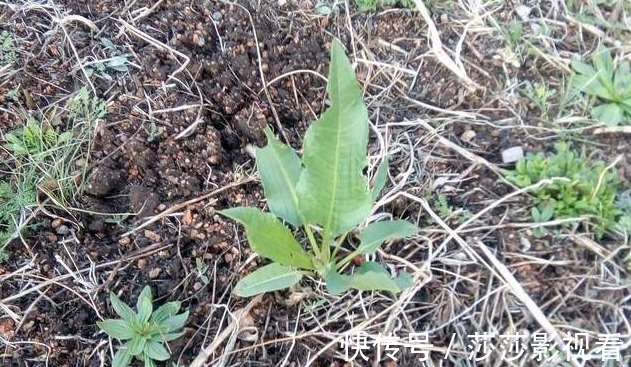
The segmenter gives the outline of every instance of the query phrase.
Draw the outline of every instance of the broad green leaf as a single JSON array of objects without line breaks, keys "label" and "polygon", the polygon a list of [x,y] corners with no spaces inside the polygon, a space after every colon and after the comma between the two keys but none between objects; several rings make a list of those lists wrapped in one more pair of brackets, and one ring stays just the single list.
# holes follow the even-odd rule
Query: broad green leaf
[{"label": "broad green leaf", "polygon": [[334,295],[341,294],[349,288],[349,284],[347,280],[348,276],[340,274],[337,271],[335,263],[330,263],[327,267],[325,275],[325,280],[327,288],[330,294]]},{"label": "broad green leaf", "polygon": [[593,60],[595,68],[599,72],[603,73],[602,76],[610,79],[613,75],[614,71],[614,65],[613,60],[611,54],[609,50],[603,47],[599,47],[595,54],[593,56]]},{"label": "broad green leaf", "polygon": [[113,359],[112,363],[112,367],[126,367],[130,364],[133,357],[128,352],[128,348],[124,347],[121,347],[116,353]]},{"label": "broad green leaf", "polygon": [[386,185],[388,177],[388,169],[389,163],[387,157],[384,157],[383,161],[380,164],[377,170],[374,180],[371,196],[373,203],[377,199],[380,193]]},{"label": "broad green leaf", "polygon": [[279,217],[297,227],[302,225],[298,205],[298,199],[295,187],[299,179],[302,168],[301,163],[299,158],[293,149],[283,144],[275,138],[268,126],[264,130],[268,143],[264,148],[256,150],[256,162],[270,210]]},{"label": "broad green leaf", "polygon": [[132,319],[135,315],[134,311],[126,304],[122,301],[120,299],[117,295],[111,292],[110,295],[110,301],[114,310],[117,314],[119,316],[124,320],[128,320]]},{"label": "broad green leaf", "polygon": [[369,225],[359,233],[360,244],[358,248],[358,251],[365,254],[374,253],[381,244],[387,240],[404,238],[413,235],[417,232],[417,227],[408,221],[402,220],[395,220],[391,221],[374,222]]},{"label": "broad green leaf", "polygon": [[145,354],[144,355],[144,367],[157,367],[157,366],[154,360],[150,358]]},{"label": "broad green leaf", "polygon": [[142,353],[145,347],[147,340],[147,339],[141,336],[136,336],[136,337],[127,342],[126,345],[128,347],[128,351],[132,356],[136,356]]},{"label": "broad green leaf", "polygon": [[364,262],[360,267],[356,273],[352,274],[349,278],[349,283],[352,288],[365,291],[373,291],[382,290],[389,291],[393,293],[397,293],[401,291],[395,280],[391,278],[388,272],[381,264],[374,262]]},{"label": "broad green leaf", "polygon": [[169,332],[170,330],[170,326],[166,324],[160,324],[154,323],[150,320],[144,328],[143,326],[143,331],[146,331],[146,334],[165,334]]},{"label": "broad green leaf", "polygon": [[272,213],[264,213],[257,208],[249,207],[238,207],[220,211],[219,213],[235,220],[244,225],[249,243],[252,249],[261,256],[267,258],[284,265],[289,265],[305,269],[313,269],[313,265],[309,256],[303,249],[293,236],[289,229],[282,224]]},{"label": "broad green leaf", "polygon": [[145,355],[151,359],[162,361],[168,360],[170,358],[170,354],[166,348],[160,343],[154,342],[148,342],[144,349]]},{"label": "broad green leaf", "polygon": [[167,333],[159,336],[161,341],[166,341],[166,342],[175,340],[179,338],[186,333],[183,330],[182,332],[172,333]]},{"label": "broad green leaf", "polygon": [[149,286],[145,286],[141,292],[137,300],[136,306],[137,310],[137,319],[140,323],[144,323],[148,321],[152,313],[153,309],[151,288]]},{"label": "broad green leaf", "polygon": [[234,293],[242,297],[249,297],[259,294],[288,288],[298,283],[302,277],[302,272],[298,271],[277,263],[272,263],[256,270],[241,280],[234,288]]},{"label": "broad green leaf", "polygon": [[621,63],[616,71],[614,79],[614,83],[616,90],[621,97],[624,98],[630,97],[625,94],[631,93],[631,64],[627,59]]},{"label": "broad green leaf", "polygon": [[176,314],[179,310],[181,306],[181,302],[177,301],[173,301],[164,304],[157,309],[151,316],[150,320],[159,323],[165,320],[171,316]]},{"label": "broad green leaf", "polygon": [[174,315],[170,317],[163,321],[163,324],[169,326],[169,332],[173,332],[178,330],[180,329],[185,325],[189,315],[189,311],[188,310],[183,313],[178,315]]},{"label": "broad green leaf", "polygon": [[572,68],[573,69],[578,73],[586,75],[594,75],[596,74],[596,70],[591,66],[590,65],[578,60],[572,60],[571,64]]},{"label": "broad green leaf", "polygon": [[131,327],[125,320],[115,319],[108,319],[101,322],[97,322],[98,327],[110,336],[110,337],[121,340],[127,340],[131,339],[135,336],[135,332]]},{"label": "broad green leaf", "polygon": [[593,111],[594,116],[600,121],[604,123],[608,126],[615,126],[619,124],[622,120],[623,116],[623,112],[622,108],[618,105],[614,103],[600,105],[594,108]]},{"label": "broad green leaf", "polygon": [[612,94],[611,90],[604,85],[599,81],[595,81],[590,84],[585,88],[585,92],[587,93],[606,100],[612,100],[616,98],[615,94]]},{"label": "broad green leaf", "polygon": [[408,288],[414,285],[414,283],[413,279],[409,273],[405,272],[404,272],[394,279],[395,284],[399,287],[400,291]]},{"label": "broad green leaf", "polygon": [[368,114],[352,66],[338,40],[332,43],[327,91],[332,105],[308,129],[303,140],[303,161],[304,167],[297,185],[300,209],[306,221],[311,224],[322,225],[326,242],[331,237],[351,230],[369,214],[371,207],[371,194],[368,188],[368,179],[362,174],[367,162],[366,157],[368,137]]}]

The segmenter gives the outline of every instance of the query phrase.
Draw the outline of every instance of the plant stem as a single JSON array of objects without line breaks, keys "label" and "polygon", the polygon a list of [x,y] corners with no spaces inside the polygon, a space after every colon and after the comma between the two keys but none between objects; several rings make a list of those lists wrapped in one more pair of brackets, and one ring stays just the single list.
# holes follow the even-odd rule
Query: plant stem
[{"label": "plant stem", "polygon": [[304,227],[305,232],[308,238],[310,244],[317,258],[320,258],[321,254],[318,244],[312,231],[308,224],[305,224]]},{"label": "plant stem", "polygon": [[344,241],[348,234],[349,233],[344,233],[340,238],[336,245],[335,249],[331,257],[331,258],[335,258],[341,248],[342,244]]},{"label": "plant stem", "polygon": [[355,250],[348,255],[342,260],[338,263],[337,264],[337,269],[338,271],[345,267],[346,265],[358,255],[360,254],[360,252],[356,250]]}]

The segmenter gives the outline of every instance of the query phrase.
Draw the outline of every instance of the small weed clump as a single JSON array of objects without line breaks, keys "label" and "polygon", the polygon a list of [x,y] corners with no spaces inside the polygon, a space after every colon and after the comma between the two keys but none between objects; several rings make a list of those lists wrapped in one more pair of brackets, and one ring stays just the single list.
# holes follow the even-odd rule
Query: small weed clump
[{"label": "small weed clump", "polygon": [[[534,206],[532,210],[532,217],[535,222],[544,222],[554,219],[588,217],[588,227],[594,231],[596,237],[601,238],[606,231],[620,229],[626,219],[622,208],[617,199],[620,184],[617,172],[607,167],[604,162],[592,160],[583,149],[579,154],[567,144],[562,142],[555,145],[556,152],[548,155],[541,153],[529,154],[518,162],[515,170],[506,171],[505,178],[510,182],[522,188],[538,183],[544,180],[553,180],[550,184],[540,186],[530,192],[534,200]],[[539,227],[536,234],[543,235],[543,230]]]},{"label": "small weed clump", "polygon": [[42,113],[26,115],[24,126],[0,136],[4,141],[2,147],[8,154],[9,159],[2,162],[6,174],[0,184],[0,260],[6,259],[7,255],[4,250],[10,241],[18,236],[21,231],[26,228],[27,219],[30,209],[37,205],[38,193],[44,193],[56,206],[65,207],[77,192],[85,174],[85,165],[79,168],[75,163],[88,155],[94,123],[106,114],[106,103],[98,98],[90,96],[87,90],[83,87],[67,106],[67,130],[59,132],[54,126],[60,125],[62,115],[58,106],[52,106]]},{"label": "small weed clump", "polygon": [[626,59],[616,66],[609,51],[601,48],[593,55],[593,66],[577,60],[573,60],[572,64],[575,74],[572,79],[572,84],[582,92],[596,99],[595,106],[592,111],[593,117],[608,126],[622,125],[631,123],[631,63]]},{"label": "small weed clump", "polygon": [[112,362],[112,367],[125,367],[129,365],[134,357],[144,362],[145,367],[156,367],[156,361],[165,361],[170,358],[170,354],[164,343],[174,340],[183,335],[182,329],[188,319],[189,311],[178,314],[182,304],[178,301],[166,303],[154,311],[151,289],[146,285],[137,299],[135,312],[114,294],[110,292],[110,299],[112,306],[121,319],[108,319],[97,323],[99,327],[111,337],[125,342],[123,346],[119,348]]},{"label": "small weed clump", "polygon": [[404,8],[413,8],[415,3],[411,0],[355,0],[355,1],[359,8],[363,11],[374,11],[380,8],[384,8],[400,6]]},{"label": "small weed clump", "polygon": [[0,32],[0,66],[4,66],[9,64],[13,62],[17,58],[18,49],[14,38],[12,34],[5,30]]}]

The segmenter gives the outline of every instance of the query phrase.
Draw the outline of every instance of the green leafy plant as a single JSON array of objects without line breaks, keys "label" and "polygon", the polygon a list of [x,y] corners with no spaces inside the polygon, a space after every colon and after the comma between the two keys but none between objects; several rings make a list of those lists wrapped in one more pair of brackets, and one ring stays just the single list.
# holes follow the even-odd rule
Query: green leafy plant
[{"label": "green leafy plant", "polygon": [[127,72],[131,63],[128,59],[129,54],[121,54],[117,49],[114,43],[110,40],[106,38],[101,38],[101,42],[109,56],[107,59],[92,61],[85,64],[89,65],[85,69],[88,77],[96,73],[100,77],[109,81],[114,80],[110,74],[112,72]]},{"label": "green leafy plant", "polygon": [[157,366],[155,361],[167,361],[170,357],[170,353],[163,343],[179,338],[184,332],[180,331],[188,320],[189,311],[177,315],[182,304],[178,301],[168,302],[154,311],[152,295],[150,287],[145,285],[139,296],[136,305],[136,311],[134,311],[117,297],[114,293],[110,293],[110,300],[113,308],[121,319],[108,319],[97,323],[100,329],[111,337],[126,342],[117,350],[112,363],[112,367],[124,367],[129,365],[134,357],[144,362],[145,367]]},{"label": "green leafy plant", "polygon": [[208,271],[209,267],[209,265],[204,262],[202,258],[196,258],[195,261],[196,266],[195,268],[196,278],[201,280],[204,284],[208,284],[209,283],[209,279],[207,275],[206,275]]},{"label": "green leafy plant", "polygon": [[77,94],[69,104],[68,107],[68,118],[73,122],[78,122],[82,121],[93,122],[104,117],[107,112],[107,105],[103,100],[95,96],[91,96],[87,88],[86,87],[82,87]]},{"label": "green leafy plant", "polygon": [[59,134],[50,126],[42,123],[33,117],[29,115],[26,125],[22,128],[6,134],[5,139],[8,143],[5,147],[15,155],[36,155],[44,153],[54,148],[58,145],[68,141],[72,137],[72,132],[66,132]]},{"label": "green leafy plant", "polygon": [[[316,274],[325,280],[330,293],[339,293],[351,288],[362,290],[384,290],[397,293],[411,283],[411,278],[406,272],[393,279],[388,270],[377,262],[365,262],[350,275],[342,272],[357,255],[374,253],[385,240],[408,237],[416,232],[416,226],[404,220],[382,221],[359,228],[369,215],[374,201],[385,184],[387,176],[387,161],[382,162],[371,189],[363,170],[367,166],[368,116],[353,69],[339,41],[332,43],[331,60],[327,90],[332,105],[312,124],[305,134],[301,159],[294,150],[276,139],[269,128],[264,129],[269,144],[256,150],[256,162],[271,213],[267,213],[253,207],[240,207],[223,210],[220,213],[243,224],[251,248],[261,256],[274,261],[247,276],[238,283],[234,290],[237,295],[246,296],[287,288],[297,284],[305,274]],[[359,245],[338,260],[343,244],[350,238],[358,239]],[[294,228],[303,230],[304,237],[296,237],[281,220]],[[308,250],[300,243],[299,238],[305,238]]]},{"label": "green leafy plant", "polygon": [[550,113],[553,100],[557,94],[556,89],[552,88],[543,82],[537,82],[533,83],[529,81],[526,81],[522,90],[523,94],[529,99],[534,107],[540,111],[540,119],[545,120],[550,120],[549,112]]},{"label": "green leafy plant", "polygon": [[26,179],[18,185],[14,185],[9,182],[3,181],[0,182],[0,263],[7,260],[8,255],[5,249],[11,239],[15,238],[22,225],[25,209],[36,204],[36,188],[32,179]]},{"label": "green leafy plant", "polygon": [[5,30],[0,32],[0,65],[4,66],[13,62],[17,57],[18,49],[13,35],[7,31]]},{"label": "green leafy plant", "polygon": [[628,124],[631,120],[631,63],[627,60],[623,60],[616,68],[609,50],[600,47],[593,56],[593,66],[577,60],[572,60],[572,67],[575,72],[571,83],[583,92],[595,98],[598,105],[592,109],[593,116],[601,122],[609,126],[613,126],[621,124]]},{"label": "green leafy plant", "polygon": [[379,8],[394,7],[398,5],[405,8],[413,8],[415,4],[412,0],[355,0],[355,1],[359,8],[363,11],[374,11]]},{"label": "green leafy plant", "polygon": [[542,153],[530,154],[518,161],[515,170],[507,170],[504,178],[522,188],[532,185],[547,179],[553,179],[553,183],[540,186],[530,192],[533,198],[535,205],[532,210],[533,221],[541,222],[553,219],[575,218],[583,216],[589,217],[589,222],[597,237],[602,237],[605,231],[615,229],[622,214],[620,207],[616,204],[616,197],[619,187],[619,179],[616,171],[607,168],[604,162],[592,160],[583,149],[579,154],[563,141],[555,145],[556,152],[546,155]]}]

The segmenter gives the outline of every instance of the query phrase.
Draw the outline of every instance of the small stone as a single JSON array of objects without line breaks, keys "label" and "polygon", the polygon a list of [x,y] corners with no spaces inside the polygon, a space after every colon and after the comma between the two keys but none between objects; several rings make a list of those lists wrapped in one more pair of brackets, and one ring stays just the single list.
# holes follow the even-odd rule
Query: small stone
[{"label": "small stone", "polygon": [[200,47],[201,47],[205,45],[205,41],[204,37],[196,33],[194,33],[193,36],[193,43]]},{"label": "small stone", "polygon": [[15,322],[10,318],[5,318],[0,320],[0,336],[1,336],[5,339],[12,339],[10,338],[14,335],[15,327]]},{"label": "small stone", "polygon": [[119,239],[118,243],[122,245],[129,245],[131,243],[131,239],[127,236],[126,236]]},{"label": "small stone", "polygon": [[57,218],[55,219],[51,222],[51,226],[52,228],[56,228],[61,225],[62,221],[61,219]]},{"label": "small stone", "polygon": [[193,220],[193,216],[191,210],[189,209],[184,212],[182,219],[182,223],[187,226],[191,224]]},{"label": "small stone", "polygon": [[159,268],[153,268],[149,273],[149,277],[150,279],[154,279],[158,277],[160,275],[161,271],[161,269]]},{"label": "small stone", "polygon": [[467,130],[461,135],[460,140],[464,142],[470,142],[475,138],[476,134],[477,133],[473,130]]},{"label": "small stone", "polygon": [[59,235],[66,235],[69,233],[69,229],[67,226],[62,224],[63,225],[59,225],[56,229],[56,233]]},{"label": "small stone", "polygon": [[518,161],[522,158],[524,157],[524,152],[522,147],[520,146],[515,146],[517,147],[513,147],[503,150],[502,153],[502,159],[503,163],[513,163]]},{"label": "small stone", "polygon": [[159,242],[161,239],[160,235],[153,231],[149,230],[145,230],[144,232],[144,236],[152,241],[157,242]]},{"label": "small stone", "polygon": [[214,11],[212,15],[213,20],[218,21],[220,21],[222,19],[223,15],[220,11]]},{"label": "small stone", "polygon": [[144,269],[148,263],[148,261],[146,259],[142,258],[138,260],[137,265],[139,269]]},{"label": "small stone", "polygon": [[516,7],[515,11],[522,21],[527,21],[532,10],[530,7],[524,5],[520,5]]},{"label": "small stone", "polygon": [[193,284],[193,288],[195,291],[199,291],[202,287],[203,286],[200,282],[196,282]]}]

